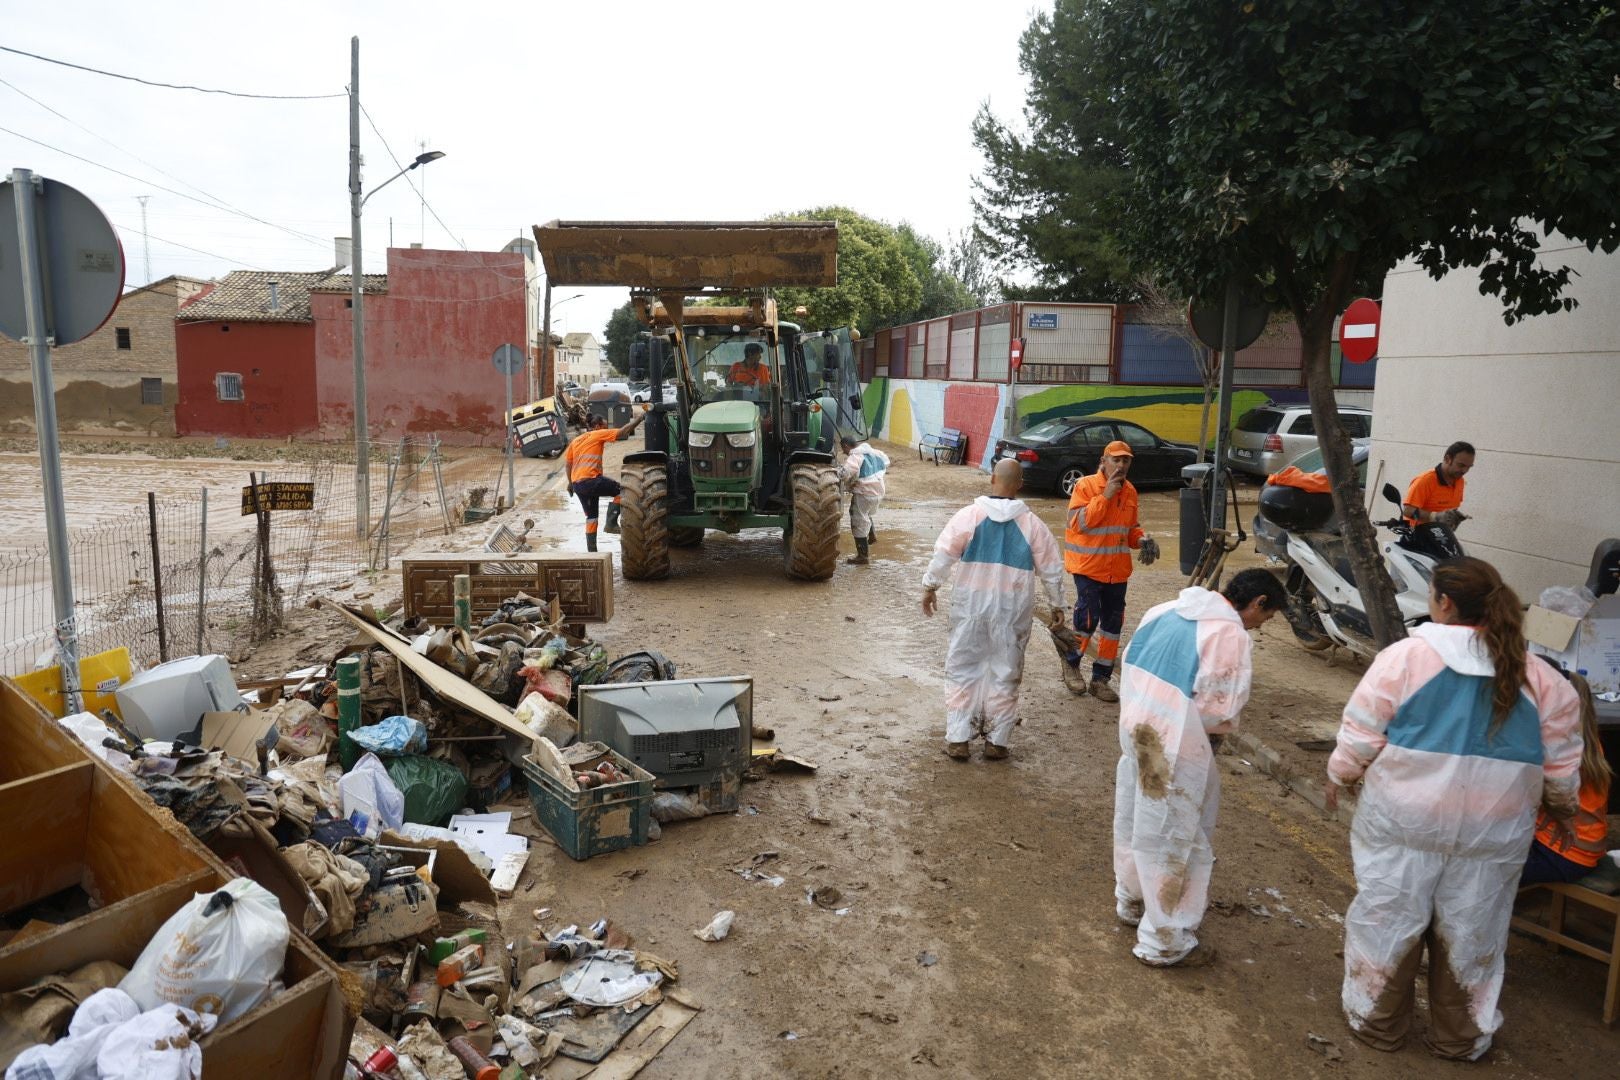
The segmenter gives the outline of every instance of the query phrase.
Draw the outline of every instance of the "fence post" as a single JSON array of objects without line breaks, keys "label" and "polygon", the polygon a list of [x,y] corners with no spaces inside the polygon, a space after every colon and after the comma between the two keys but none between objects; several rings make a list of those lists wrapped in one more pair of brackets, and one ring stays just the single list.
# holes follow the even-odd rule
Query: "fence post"
[{"label": "fence post", "polygon": [[350,733],[360,727],[361,699],[360,676],[361,659],[353,656],[339,659],[336,664],[339,721],[338,725],[339,757],[345,772],[352,769],[360,756],[359,748],[350,737]]},{"label": "fence post", "polygon": [[160,662],[165,662],[169,659],[162,584],[160,547],[157,526],[155,492],[148,491],[149,522],[157,628]]},{"label": "fence post", "polygon": [[470,607],[470,576],[465,574],[458,574],[453,577],[454,624],[461,629],[470,631],[471,616]]},{"label": "fence post", "polygon": [[196,655],[202,655],[205,647],[205,620],[206,580],[208,556],[207,534],[208,491],[206,485],[201,492],[201,515],[198,594],[197,603]]}]

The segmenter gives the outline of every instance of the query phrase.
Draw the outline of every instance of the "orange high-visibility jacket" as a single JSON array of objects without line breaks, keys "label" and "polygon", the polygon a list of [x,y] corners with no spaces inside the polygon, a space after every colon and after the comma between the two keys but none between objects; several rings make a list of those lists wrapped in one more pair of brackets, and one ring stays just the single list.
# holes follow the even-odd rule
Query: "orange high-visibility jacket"
[{"label": "orange high-visibility jacket", "polygon": [[1138,494],[1128,479],[1111,500],[1103,497],[1107,482],[1100,470],[1075,484],[1070,498],[1064,547],[1065,571],[1106,583],[1126,581],[1132,573],[1131,550],[1140,546],[1143,533],[1138,520]]},{"label": "orange high-visibility jacket", "polygon": [[1579,808],[1573,822],[1572,836],[1567,844],[1559,840],[1553,826],[1553,820],[1544,810],[1538,813],[1536,839],[1544,845],[1563,857],[1584,866],[1596,867],[1606,851],[1608,829],[1606,813],[1609,792],[1607,786],[1600,788],[1583,785],[1579,792]]},{"label": "orange high-visibility jacket", "polygon": [[[1424,512],[1435,514],[1459,508],[1463,501],[1466,483],[1466,477],[1459,477],[1453,484],[1442,483],[1438,466],[1413,478],[1403,503]],[[1407,519],[1409,524],[1417,524],[1411,519]]]},{"label": "orange high-visibility jacket", "polygon": [[570,485],[603,474],[603,446],[618,439],[618,429],[606,428],[581,434],[570,442],[565,453],[565,459]]}]

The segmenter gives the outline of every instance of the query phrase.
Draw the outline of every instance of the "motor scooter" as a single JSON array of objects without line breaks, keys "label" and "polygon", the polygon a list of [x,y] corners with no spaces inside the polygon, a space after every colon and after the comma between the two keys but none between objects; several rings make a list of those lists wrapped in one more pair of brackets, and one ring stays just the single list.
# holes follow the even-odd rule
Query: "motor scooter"
[{"label": "motor scooter", "polygon": [[[1317,651],[1337,646],[1370,660],[1377,652],[1370,619],[1352,571],[1346,540],[1332,518],[1331,495],[1269,485],[1260,496],[1260,514],[1284,530],[1285,587],[1288,600],[1284,613],[1294,633],[1306,648]],[[1464,554],[1451,528],[1437,521],[1411,525],[1398,517],[1373,523],[1394,535],[1380,545],[1386,567],[1397,590],[1396,602],[1408,627],[1428,620],[1428,592],[1434,566],[1441,561]],[[1388,483],[1381,489],[1385,499],[1401,507],[1400,492]]]}]

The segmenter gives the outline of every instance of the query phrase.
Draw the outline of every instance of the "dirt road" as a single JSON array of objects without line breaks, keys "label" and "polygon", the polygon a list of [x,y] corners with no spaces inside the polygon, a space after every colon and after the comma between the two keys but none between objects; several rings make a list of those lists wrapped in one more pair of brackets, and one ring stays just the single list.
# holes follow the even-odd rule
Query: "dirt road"
[{"label": "dirt road", "polygon": [[[756,723],[775,727],[782,746],[821,763],[815,777],[775,776],[744,789],[745,813],[668,826],[660,843],[579,864],[536,842],[537,887],[514,902],[509,933],[521,932],[532,908],[551,907],[568,922],[609,917],[681,967],[681,983],[706,1009],[641,1075],[654,1078],[725,1077],[1456,1077],[1467,1068],[1431,1059],[1417,1040],[1394,1056],[1365,1049],[1347,1034],[1339,1009],[1343,909],[1353,893],[1346,830],[1232,751],[1219,757],[1224,793],[1207,937],[1221,958],[1204,970],[1148,970],[1130,956],[1131,934],[1113,918],[1110,839],[1117,710],[1064,691],[1051,647],[1033,642],[1011,762],[957,764],[942,756],[944,619],[920,616],[919,579],[934,537],[951,512],[986,487],[982,473],[908,462],[904,448],[889,448],[896,461],[871,568],[843,567],[824,585],[785,580],[777,535],[710,536],[699,550],[676,551],[669,581],[616,584],[615,621],[592,631],[615,652],[655,645],[676,661],[682,676],[750,674],[756,682]],[[1613,1077],[1620,1036],[1599,1025],[1603,967],[1516,937],[1510,945],[1502,1031],[1484,1069],[1503,1077]],[[1330,737],[1358,671],[1301,652],[1278,619],[1257,635],[1255,691],[1243,723],[1305,769],[1320,770],[1326,755],[1298,749],[1296,741]],[[1173,493],[1144,495],[1144,510],[1168,557],[1132,578],[1127,625],[1178,589]],[[520,473],[520,506],[539,520],[545,546],[582,548],[579,514],[540,461]],[[787,882],[777,889],[730,872],[764,851]],[[692,934],[722,908],[737,911],[736,929],[722,943],[700,943]],[[299,612],[298,647],[310,659],[325,646],[315,612]],[[842,915],[807,904],[806,891],[826,884],[842,889],[850,910]],[[254,658],[255,671],[295,658],[292,644]],[[1055,497],[1030,500],[1055,529],[1063,509]],[[1325,1055],[1306,1044],[1313,1032],[1332,1043]]]}]

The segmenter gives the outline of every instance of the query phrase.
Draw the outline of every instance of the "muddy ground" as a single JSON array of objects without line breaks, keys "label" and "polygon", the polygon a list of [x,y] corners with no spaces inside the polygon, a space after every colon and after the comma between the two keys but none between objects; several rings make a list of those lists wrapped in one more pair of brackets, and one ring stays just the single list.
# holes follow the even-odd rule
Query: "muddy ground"
[{"label": "muddy ground", "polygon": [[[667,826],[659,843],[577,864],[540,839],[528,873],[534,884],[507,907],[508,935],[525,933],[533,909],[550,906],[566,922],[610,918],[680,966],[682,986],[706,1008],[641,1075],[647,1077],[1130,1077],[1461,1076],[1469,1067],[1432,1060],[1417,1039],[1393,1056],[1364,1048],[1348,1035],[1339,1008],[1343,911],[1353,892],[1346,829],[1230,747],[1218,758],[1224,790],[1210,911],[1202,931],[1221,956],[1204,970],[1148,970],[1130,956],[1131,932],[1113,919],[1110,834],[1118,709],[1066,693],[1051,646],[1033,639],[1011,761],[955,763],[943,756],[942,668],[947,622],[919,614],[919,580],[934,537],[951,512],[988,486],[981,472],[916,463],[904,447],[888,447],[895,462],[871,568],[841,567],[830,583],[786,581],[775,534],[711,535],[700,549],[674,552],[674,575],[660,583],[616,583],[614,620],[591,631],[615,653],[655,645],[677,662],[680,676],[752,675],[758,724],[774,727],[782,747],[821,763],[816,776],[776,775],[744,789],[745,813]],[[1614,1077],[1620,1035],[1602,1027],[1603,966],[1515,935],[1510,944],[1502,1032],[1481,1070],[1498,1077]],[[1318,776],[1327,756],[1295,744],[1331,736],[1359,666],[1302,652],[1279,618],[1256,634],[1254,694],[1241,722],[1300,775]],[[582,550],[581,517],[563,493],[554,462],[530,461],[519,472],[519,510],[538,519],[542,548]],[[1174,492],[1143,494],[1144,516],[1168,557],[1132,577],[1127,624],[1178,589]],[[298,608],[286,635],[261,647],[239,670],[260,676],[329,656],[344,636],[324,613]],[[777,889],[730,872],[765,851],[787,883]],[[692,934],[722,908],[737,911],[735,930],[721,943],[700,943]],[[806,903],[806,890],[826,884],[842,889],[850,909],[842,916]],[[1062,501],[1034,494],[1029,501],[1055,530],[1061,530]],[[472,548],[481,537],[465,533],[432,547]],[[398,581],[370,586],[386,607]],[[1332,1043],[1327,1056],[1307,1045],[1312,1033]]]}]

